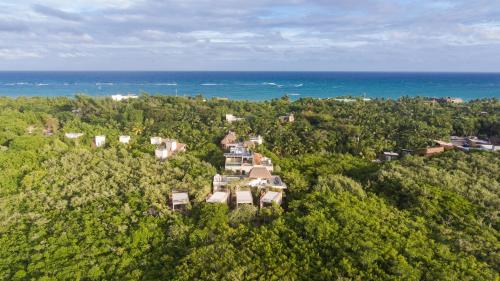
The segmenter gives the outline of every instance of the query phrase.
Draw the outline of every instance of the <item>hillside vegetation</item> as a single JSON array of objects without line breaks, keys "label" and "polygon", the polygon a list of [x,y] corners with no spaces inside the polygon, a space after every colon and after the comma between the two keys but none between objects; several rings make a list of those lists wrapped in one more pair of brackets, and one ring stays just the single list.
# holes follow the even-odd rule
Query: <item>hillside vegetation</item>
[{"label": "hillside vegetation", "polygon": [[[500,280],[500,218],[500,152],[464,152],[452,150],[433,157],[406,156],[400,160],[378,163],[372,161],[382,151],[424,148],[434,139],[448,140],[450,135],[477,135],[484,138],[500,138],[500,100],[479,100],[457,105],[431,103],[419,98],[346,102],[306,99],[291,102],[286,98],[263,102],[205,100],[200,98],[143,96],[138,99],[119,102],[82,96],[74,98],[0,98],[0,280]],[[288,185],[284,205],[261,209],[251,206],[236,209],[203,203],[212,188],[212,176],[223,169],[224,157],[219,142],[230,129],[239,135],[260,134],[265,140],[258,150],[273,160],[276,172]],[[187,151],[162,162],[155,159],[151,136],[174,138],[187,145]],[[171,190],[188,190],[191,202],[187,210],[175,213],[169,206]],[[94,135],[107,135],[106,147],[92,148],[91,142]],[[246,120],[228,124],[223,117],[229,112]],[[281,122],[277,117],[295,112],[295,123]],[[83,132],[84,136],[76,140],[64,138],[66,132]],[[118,135],[131,135],[132,141],[127,145],[118,142]]]}]

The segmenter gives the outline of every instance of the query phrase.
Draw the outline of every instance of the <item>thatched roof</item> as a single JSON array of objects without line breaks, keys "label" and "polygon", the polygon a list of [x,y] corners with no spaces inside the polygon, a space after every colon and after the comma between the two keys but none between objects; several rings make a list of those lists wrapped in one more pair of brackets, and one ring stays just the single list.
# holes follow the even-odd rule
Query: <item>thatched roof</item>
[{"label": "thatched roof", "polygon": [[235,142],[237,139],[236,133],[232,132],[230,132],[222,139],[221,144],[224,145],[225,145]]},{"label": "thatched roof", "polygon": [[251,169],[249,173],[249,178],[258,179],[258,178],[263,179],[271,179],[272,177],[271,173],[264,167],[255,167]]}]

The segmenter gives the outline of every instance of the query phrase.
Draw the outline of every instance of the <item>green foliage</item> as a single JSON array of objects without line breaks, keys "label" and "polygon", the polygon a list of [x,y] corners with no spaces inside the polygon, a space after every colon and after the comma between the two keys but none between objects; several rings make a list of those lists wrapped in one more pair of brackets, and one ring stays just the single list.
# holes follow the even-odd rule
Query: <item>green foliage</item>
[{"label": "green foliage", "polygon": [[[200,98],[143,96],[139,99],[123,102],[79,96],[75,98],[0,98],[0,280],[499,280],[500,154],[487,152],[464,153],[453,151],[429,158],[407,156],[401,160],[380,164],[371,161],[382,150],[416,149],[428,145],[432,139],[447,139],[451,134],[500,137],[500,104],[498,100],[477,100],[460,105],[434,104],[419,98],[345,102],[305,98],[294,102],[286,98],[262,102],[207,100]],[[219,143],[229,129],[243,136],[260,133],[266,141],[256,150],[273,159],[275,170],[288,185],[283,204],[259,209],[255,206],[242,205],[235,209],[222,204],[208,204],[204,202],[210,192],[213,174],[223,169],[224,160]],[[178,154],[163,162],[154,159],[150,136],[174,138],[187,144],[187,152]],[[188,191],[192,206],[183,211],[172,211],[169,206],[171,190]],[[96,149],[91,146],[92,136],[106,134],[106,147]],[[244,117],[245,121],[228,124],[223,120],[226,113]],[[64,138],[64,132],[81,132],[86,135],[76,141]],[[277,117],[295,112],[295,123],[281,123]],[[118,143],[118,135],[132,135],[132,142],[127,145]]]},{"label": "green foliage", "polygon": [[258,210],[256,206],[245,204],[243,204],[231,212],[229,219],[231,225],[236,226],[240,224],[250,223],[254,220]]}]

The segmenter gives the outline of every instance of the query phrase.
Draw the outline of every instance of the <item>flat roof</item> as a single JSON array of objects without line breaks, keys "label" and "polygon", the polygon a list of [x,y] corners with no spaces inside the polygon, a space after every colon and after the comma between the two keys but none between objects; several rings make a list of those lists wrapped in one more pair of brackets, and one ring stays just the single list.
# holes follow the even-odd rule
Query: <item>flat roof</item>
[{"label": "flat roof", "polygon": [[222,203],[226,202],[228,196],[228,192],[224,192],[218,191],[216,192],[214,192],[207,200],[208,203]]},{"label": "flat roof", "polygon": [[247,190],[245,191],[237,191],[236,193],[237,203],[248,203],[253,204],[253,198],[251,192],[252,191]]},{"label": "flat roof", "polygon": [[187,203],[189,200],[188,193],[186,192],[175,192],[177,193],[172,193],[172,201],[175,203]]},{"label": "flat roof", "polygon": [[279,196],[280,196],[280,192],[269,191],[265,193],[265,194],[261,199],[261,201],[267,203],[271,203],[277,200],[278,200]]}]

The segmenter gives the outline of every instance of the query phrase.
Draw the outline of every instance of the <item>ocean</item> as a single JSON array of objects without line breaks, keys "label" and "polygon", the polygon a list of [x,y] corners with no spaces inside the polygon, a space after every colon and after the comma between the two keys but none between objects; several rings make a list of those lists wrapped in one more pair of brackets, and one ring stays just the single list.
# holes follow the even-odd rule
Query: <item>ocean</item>
[{"label": "ocean", "polygon": [[117,71],[95,72],[5,72],[0,72],[0,96],[18,97],[23,96],[73,96],[77,94],[84,94],[92,96],[109,96],[113,94],[139,94],[193,96],[200,94],[207,98],[218,97],[240,100],[267,100],[288,95],[292,100],[304,97],[323,98],[345,96],[394,99],[404,96],[457,97],[467,100],[483,98],[500,98],[500,73],[401,73],[379,72],[172,72],[168,71],[156,72]]}]

